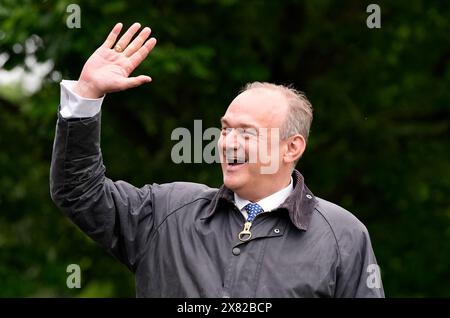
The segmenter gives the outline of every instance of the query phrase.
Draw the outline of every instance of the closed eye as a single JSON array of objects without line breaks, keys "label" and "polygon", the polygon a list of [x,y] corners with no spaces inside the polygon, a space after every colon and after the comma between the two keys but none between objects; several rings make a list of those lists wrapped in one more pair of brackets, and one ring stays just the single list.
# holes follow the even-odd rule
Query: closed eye
[{"label": "closed eye", "polygon": [[231,132],[231,128],[223,127],[221,129],[221,133],[224,137],[225,136],[230,132]]},{"label": "closed eye", "polygon": [[222,127],[221,130],[221,134],[224,136],[229,135],[227,134],[231,132],[231,130],[235,129],[238,136],[240,136],[246,138],[254,137],[258,135],[257,129],[255,128],[236,128]]},{"label": "closed eye", "polygon": [[257,136],[257,132],[255,128],[245,128],[244,130],[243,128],[243,133],[244,135],[253,136]]}]

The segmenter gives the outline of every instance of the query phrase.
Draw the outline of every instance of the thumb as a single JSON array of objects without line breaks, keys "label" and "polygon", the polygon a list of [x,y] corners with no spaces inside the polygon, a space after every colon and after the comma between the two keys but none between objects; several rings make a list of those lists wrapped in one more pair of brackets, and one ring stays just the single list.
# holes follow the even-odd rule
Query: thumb
[{"label": "thumb", "polygon": [[125,84],[126,88],[125,89],[133,88],[152,81],[151,77],[143,75],[140,75],[136,77],[130,77],[125,79]]}]

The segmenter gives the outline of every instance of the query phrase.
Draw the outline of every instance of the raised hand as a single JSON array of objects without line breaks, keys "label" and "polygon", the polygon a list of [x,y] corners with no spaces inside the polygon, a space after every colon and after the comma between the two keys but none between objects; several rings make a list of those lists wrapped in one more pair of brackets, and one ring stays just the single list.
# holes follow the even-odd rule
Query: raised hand
[{"label": "raised hand", "polygon": [[133,71],[147,56],[154,47],[157,39],[153,38],[148,39],[151,33],[150,28],[146,27],[132,40],[133,37],[141,27],[139,23],[134,23],[121,37],[116,44],[116,41],[122,29],[122,24],[118,23],[114,27],[103,44],[94,52],[86,62],[81,73],[78,81],[74,87],[74,92],[83,97],[88,98],[98,98],[107,93],[119,91],[138,86],[151,81],[150,76],[141,75],[134,77],[129,77]]}]

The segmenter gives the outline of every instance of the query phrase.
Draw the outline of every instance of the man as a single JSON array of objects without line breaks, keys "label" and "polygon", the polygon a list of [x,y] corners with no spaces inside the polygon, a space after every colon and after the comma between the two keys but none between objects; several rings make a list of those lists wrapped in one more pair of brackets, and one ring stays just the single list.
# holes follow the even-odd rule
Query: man
[{"label": "man", "polygon": [[[181,182],[147,185],[139,189],[123,181],[114,182],[106,177],[100,149],[100,105],[105,94],[134,87],[152,81],[148,76],[129,77],[130,73],[143,61],[156,44],[156,39],[150,37],[150,28],[145,28],[133,39],[141,26],[136,22],[117,40],[123,25],[115,26],[104,43],[86,62],[78,81],[63,81],[60,107],[51,168],[51,194],[54,201],[80,228],[125,264],[136,275],[137,297],[385,297],[367,229],[352,214],[336,205],[314,196],[306,186],[303,177],[294,167],[305,150],[312,117],[312,108],[306,97],[293,89],[266,83],[252,83],[233,100],[221,120],[222,130],[219,145],[224,184],[219,190],[204,185]],[[254,156],[264,146],[269,147],[266,158]],[[273,171],[262,172],[268,164],[274,167]]]}]

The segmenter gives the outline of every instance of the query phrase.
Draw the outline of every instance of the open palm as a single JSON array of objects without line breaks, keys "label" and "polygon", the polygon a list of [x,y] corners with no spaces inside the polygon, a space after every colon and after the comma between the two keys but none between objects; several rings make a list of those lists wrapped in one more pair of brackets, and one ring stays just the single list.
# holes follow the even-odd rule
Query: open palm
[{"label": "open palm", "polygon": [[136,23],[131,26],[115,44],[118,36],[122,28],[122,24],[118,23],[112,30],[105,41],[90,57],[87,61],[84,66],[77,84],[74,88],[75,92],[84,97],[91,98],[98,98],[109,92],[119,91],[138,86],[151,81],[149,76],[142,75],[134,77],[128,77],[147,56],[157,43],[155,38],[146,39],[150,36],[151,31],[149,27],[144,28],[135,39],[131,41],[133,37],[140,28],[140,24]]}]

